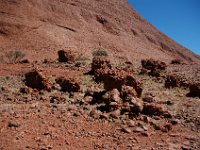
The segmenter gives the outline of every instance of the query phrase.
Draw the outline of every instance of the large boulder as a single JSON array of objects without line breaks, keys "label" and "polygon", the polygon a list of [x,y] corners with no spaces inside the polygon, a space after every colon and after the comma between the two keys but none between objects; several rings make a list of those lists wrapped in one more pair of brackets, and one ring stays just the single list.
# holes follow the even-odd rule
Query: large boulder
[{"label": "large boulder", "polygon": [[121,98],[120,97],[120,93],[117,89],[113,89],[113,90],[106,92],[102,97],[103,102],[106,104],[106,107],[108,111],[113,111],[119,108],[119,107],[122,102]]},{"label": "large boulder", "polygon": [[95,74],[95,78],[99,80],[97,81],[102,81],[104,84],[104,89],[107,91],[109,91],[116,88],[117,89],[120,91],[122,91],[122,86],[126,85],[127,86],[133,87],[133,88],[136,92],[137,93],[137,97],[140,97],[142,92],[143,86],[142,88],[142,83],[132,75],[132,74],[121,69],[116,68],[108,69],[110,68],[107,68],[103,69],[98,69]]},{"label": "large boulder", "polygon": [[70,50],[62,50],[58,51],[58,58],[59,62],[61,62],[74,63],[76,58],[76,54],[72,51]]},{"label": "large boulder", "polygon": [[153,116],[163,116],[167,118],[171,117],[171,114],[167,111],[160,105],[156,103],[145,103],[143,108],[143,112],[142,113],[146,115]]},{"label": "large boulder", "polygon": [[189,88],[190,89],[190,93],[189,91],[188,96],[193,97],[199,97],[200,99],[200,83],[198,82],[196,83],[191,84]]},{"label": "large boulder", "polygon": [[47,77],[45,77],[41,71],[37,70],[34,70],[25,74],[25,84],[30,87],[33,88],[40,90],[46,90],[50,91],[52,87],[52,85]]},{"label": "large boulder", "polygon": [[56,83],[57,83],[61,86],[61,90],[67,92],[76,92],[80,91],[80,86],[79,81],[76,80],[72,78],[60,77],[56,79]]},{"label": "large boulder", "polygon": [[98,69],[100,69],[111,68],[111,64],[109,59],[107,57],[103,56],[96,56],[98,57],[94,57],[92,61],[92,67],[91,65],[92,68],[91,73],[94,74],[95,74]]}]

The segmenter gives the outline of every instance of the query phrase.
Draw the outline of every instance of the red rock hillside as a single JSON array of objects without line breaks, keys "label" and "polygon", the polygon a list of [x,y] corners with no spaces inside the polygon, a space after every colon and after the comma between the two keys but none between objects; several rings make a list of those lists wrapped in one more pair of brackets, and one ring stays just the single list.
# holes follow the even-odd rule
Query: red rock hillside
[{"label": "red rock hillside", "polygon": [[33,60],[41,60],[45,58],[55,58],[57,51],[64,48],[69,49],[83,53],[88,57],[92,56],[92,51],[99,49],[104,49],[108,51],[113,58],[127,60],[134,62],[137,62],[144,58],[148,58],[150,57],[170,62],[174,57],[191,62],[199,62],[199,57],[180,45],[176,43],[165,35],[160,32],[149,23],[142,18],[128,3],[127,0],[44,0],[0,0],[0,52],[3,53],[10,50],[21,50],[26,52],[27,56]]}]

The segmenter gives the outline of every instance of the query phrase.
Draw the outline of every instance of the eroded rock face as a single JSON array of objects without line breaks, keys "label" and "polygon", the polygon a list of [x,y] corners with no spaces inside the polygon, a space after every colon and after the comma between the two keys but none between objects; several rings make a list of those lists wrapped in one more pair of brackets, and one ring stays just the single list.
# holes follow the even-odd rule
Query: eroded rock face
[{"label": "eroded rock face", "polygon": [[40,90],[46,90],[50,91],[52,87],[52,85],[47,77],[44,76],[41,71],[37,70],[34,70],[25,74],[25,84],[30,87],[33,88]]},{"label": "eroded rock face", "polygon": [[76,92],[80,91],[80,86],[79,82],[74,79],[70,78],[60,77],[56,79],[56,83],[57,83],[61,86],[61,90],[67,92]]},{"label": "eroded rock face", "polygon": [[62,50],[58,51],[58,58],[59,62],[61,62],[74,63],[75,61],[76,56],[74,52],[69,50],[68,51],[66,50]]},{"label": "eroded rock face", "polygon": [[190,88],[190,93],[189,91],[188,96],[193,97],[199,97],[200,99],[200,83],[195,83],[191,85],[190,84],[189,90]]}]

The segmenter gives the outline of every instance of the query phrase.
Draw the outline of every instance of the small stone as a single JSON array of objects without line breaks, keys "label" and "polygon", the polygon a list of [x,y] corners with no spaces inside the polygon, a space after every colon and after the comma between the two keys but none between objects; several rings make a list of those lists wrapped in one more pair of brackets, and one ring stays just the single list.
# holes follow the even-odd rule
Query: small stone
[{"label": "small stone", "polygon": [[111,117],[117,119],[118,119],[121,113],[120,110],[115,110],[117,111],[114,111],[111,113],[110,114]]},{"label": "small stone", "polygon": [[141,127],[136,127],[132,130],[135,132],[144,132],[144,129]]},{"label": "small stone", "polygon": [[101,114],[99,118],[100,119],[109,119],[109,116],[106,114]]},{"label": "small stone", "polygon": [[143,101],[149,103],[151,103],[155,101],[153,97],[151,96],[147,96],[143,98]]},{"label": "small stone", "polygon": [[149,135],[150,134],[146,131],[144,132],[140,133],[144,136],[148,137]]},{"label": "small stone", "polygon": [[129,134],[132,132],[130,128],[123,127],[121,130],[126,133],[130,133]]},{"label": "small stone", "polygon": [[172,125],[175,125],[179,123],[179,120],[177,119],[171,119],[170,121]]},{"label": "small stone", "polygon": [[182,150],[191,150],[191,148],[187,146],[182,146],[182,148],[181,146]]},{"label": "small stone", "polygon": [[152,116],[152,118],[156,120],[160,120],[160,117],[156,116]]},{"label": "small stone", "polygon": [[131,120],[129,120],[128,125],[130,127],[134,127],[136,125],[135,121]]},{"label": "small stone", "polygon": [[16,128],[20,127],[20,124],[19,124],[15,122],[9,122],[8,125],[9,128]]},{"label": "small stone", "polygon": [[84,102],[88,103],[92,102],[93,98],[92,96],[87,96],[84,98]]}]

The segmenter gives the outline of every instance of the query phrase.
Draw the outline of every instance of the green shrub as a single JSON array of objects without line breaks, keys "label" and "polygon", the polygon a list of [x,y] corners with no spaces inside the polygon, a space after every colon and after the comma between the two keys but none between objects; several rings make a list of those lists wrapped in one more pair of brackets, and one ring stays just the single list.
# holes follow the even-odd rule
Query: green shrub
[{"label": "green shrub", "polygon": [[94,57],[97,56],[108,56],[108,53],[104,50],[97,50],[92,53]]},{"label": "green shrub", "polygon": [[13,51],[10,51],[5,54],[5,56],[7,59],[8,63],[17,63],[21,61],[25,56],[25,53],[21,51],[17,50]]}]

